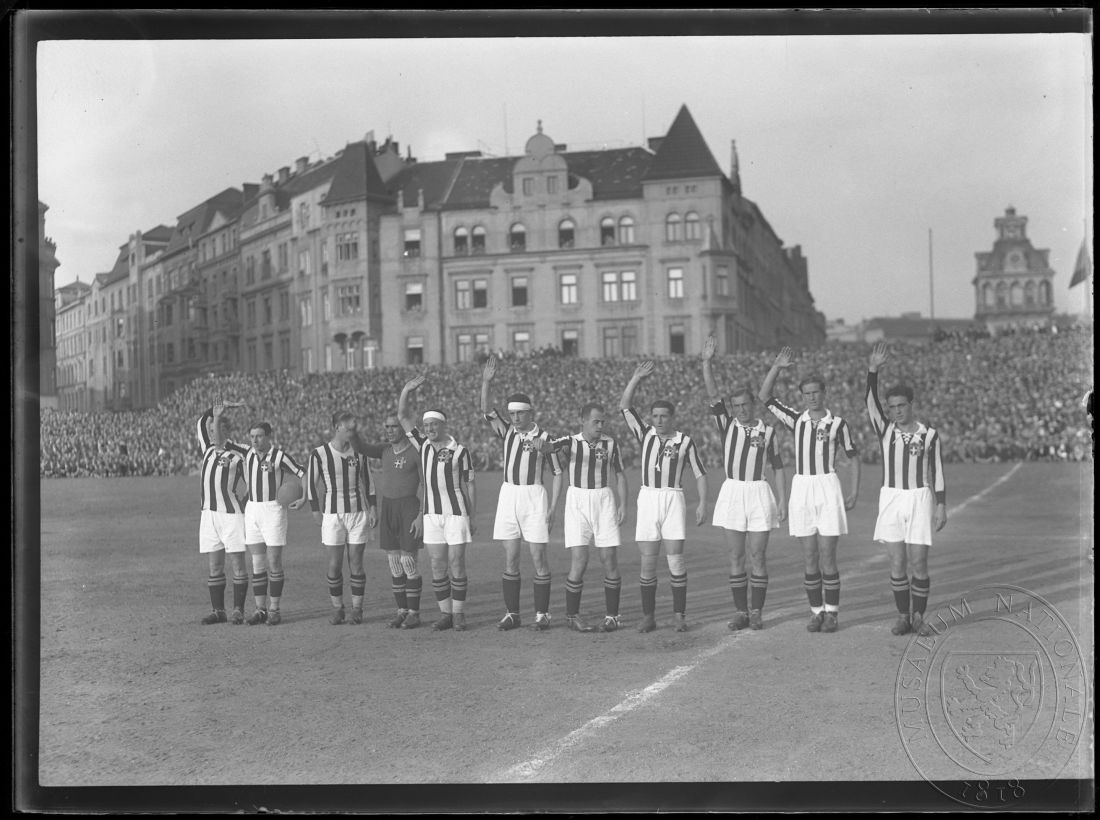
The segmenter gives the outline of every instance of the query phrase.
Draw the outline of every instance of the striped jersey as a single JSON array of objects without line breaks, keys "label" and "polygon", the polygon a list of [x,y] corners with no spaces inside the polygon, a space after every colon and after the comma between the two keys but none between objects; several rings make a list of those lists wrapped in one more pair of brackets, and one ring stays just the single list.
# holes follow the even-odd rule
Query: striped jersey
[{"label": "striped jersey", "polygon": [[899,489],[932,488],[938,503],[945,503],[945,485],[942,466],[940,437],[937,431],[918,422],[917,430],[911,433],[904,433],[893,421],[887,422],[877,395],[877,373],[869,371],[867,375],[866,403],[872,426],[879,439],[883,457],[883,486]]},{"label": "striped jersey", "polygon": [[461,482],[469,481],[472,468],[472,460],[468,449],[452,438],[438,446],[429,440],[415,427],[406,434],[414,446],[419,451],[424,479],[425,490],[422,508],[425,513],[432,514],[469,515],[470,505]]},{"label": "striped jersey", "polygon": [[642,486],[658,489],[682,489],[682,478],[685,467],[690,466],[696,478],[704,476],[706,471],[693,440],[686,434],[676,430],[673,436],[663,441],[652,426],[645,422],[633,408],[622,410],[628,426],[641,446],[642,470]]},{"label": "striped jersey", "polygon": [[841,448],[849,458],[854,458],[859,454],[854,444],[850,428],[842,418],[827,411],[821,419],[813,419],[807,410],[801,413],[773,398],[766,403],[773,414],[789,429],[795,431],[796,473],[800,475],[823,475],[834,472],[837,452]]},{"label": "striped jersey", "polygon": [[420,484],[420,469],[416,452],[408,445],[399,453],[394,451],[393,446],[388,444],[361,444],[361,452],[369,458],[378,459],[381,463],[381,474],[377,479],[378,490],[382,497],[392,499],[415,497]]},{"label": "striped jersey", "polygon": [[720,400],[709,407],[723,441],[724,463],[727,478],[745,481],[763,481],[765,463],[770,464],[774,470],[782,469],[783,465],[778,449],[775,428],[758,419],[753,425],[745,426],[729,415],[724,401]]},{"label": "striped jersey", "polygon": [[216,445],[207,429],[207,424],[213,417],[213,409],[208,409],[199,419],[197,432],[199,443],[203,450],[200,474],[201,478],[201,509],[211,511],[243,514],[243,505],[234,492],[237,482],[245,480],[244,467],[244,457],[245,449],[228,440],[223,448]]},{"label": "striped jersey", "polygon": [[516,485],[531,485],[542,484],[542,476],[548,458],[553,475],[559,475],[562,471],[556,454],[543,455],[534,444],[535,438],[549,443],[549,434],[536,424],[528,431],[521,433],[509,422],[505,422],[495,409],[482,417],[491,424],[495,433],[504,440],[505,457],[504,462],[504,483]]},{"label": "striped jersey", "polygon": [[277,492],[282,483],[284,471],[293,474],[299,478],[303,478],[304,472],[286,452],[280,448],[272,446],[264,454],[251,447],[247,450],[245,458],[246,475],[249,491],[249,501],[257,502],[277,500]]},{"label": "striped jersey", "polygon": [[[373,506],[375,501],[368,469],[364,457],[352,450],[347,453],[342,453],[334,449],[329,442],[310,452],[307,469],[306,494],[312,510],[327,513],[349,513],[365,511],[367,506]],[[323,487],[327,489],[326,496],[322,500],[319,481],[323,482]],[[324,500],[324,510],[320,508]]]},{"label": "striped jersey", "polygon": [[603,433],[595,443],[590,443],[581,433],[556,439],[551,442],[554,447],[563,451],[568,462],[567,474],[570,486],[583,489],[599,489],[610,486],[611,471],[617,474],[623,471],[619,445],[613,438]]}]

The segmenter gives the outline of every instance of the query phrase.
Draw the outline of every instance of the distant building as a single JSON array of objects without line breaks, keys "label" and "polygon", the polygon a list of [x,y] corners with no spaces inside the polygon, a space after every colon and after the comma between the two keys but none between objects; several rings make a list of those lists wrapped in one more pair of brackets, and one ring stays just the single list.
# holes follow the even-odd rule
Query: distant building
[{"label": "distant building", "polygon": [[87,388],[87,357],[86,308],[91,286],[78,280],[55,290],[56,343],[57,361],[56,370],[57,408],[64,411],[80,411],[85,412],[89,409]]},{"label": "distant building", "polygon": [[846,324],[843,318],[827,320],[825,329],[827,343],[854,343],[863,341],[864,322],[852,325]]},{"label": "distant building", "polygon": [[1014,208],[1008,206],[1004,215],[994,220],[997,236],[991,251],[975,253],[977,273],[973,281],[975,292],[975,320],[987,326],[991,332],[1014,325],[1049,325],[1054,312],[1052,293],[1053,270],[1048,265],[1049,249],[1035,249],[1026,234],[1027,217],[1017,215]]},{"label": "distant building", "polygon": [[481,352],[502,350],[521,355],[547,346],[581,357],[687,354],[698,351],[709,332],[718,335],[720,351],[732,351],[784,345],[816,346],[825,340],[824,317],[815,309],[808,283],[807,263],[798,246],[785,248],[757,206],[742,195],[735,147],[728,177],[717,164],[685,105],[664,137],[650,139],[650,147],[571,152],[537,128],[520,157],[488,158],[475,151],[449,154],[443,161],[411,164],[395,174],[396,213],[382,215],[380,228],[382,301],[389,309],[382,327],[381,364],[472,362]]},{"label": "distant building", "polygon": [[981,326],[970,319],[933,319],[922,316],[920,312],[907,312],[898,317],[875,317],[863,323],[862,341],[869,343],[876,343],[880,341],[902,341],[920,343],[934,341],[938,334],[955,334],[981,331]]},{"label": "distant building", "polygon": [[57,363],[54,284],[56,270],[60,264],[56,256],[56,245],[45,233],[45,216],[48,206],[39,200],[38,207],[39,266],[39,398],[41,408],[58,408],[57,375]]}]

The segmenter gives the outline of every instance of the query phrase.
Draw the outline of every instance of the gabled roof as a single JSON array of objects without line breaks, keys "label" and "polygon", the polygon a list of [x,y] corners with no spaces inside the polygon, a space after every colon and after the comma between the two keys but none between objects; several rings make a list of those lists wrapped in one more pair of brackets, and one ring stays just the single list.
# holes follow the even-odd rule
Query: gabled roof
[{"label": "gabled roof", "polygon": [[155,227],[142,233],[143,240],[157,242],[167,242],[170,238],[172,233],[172,229],[163,225],[158,225]]},{"label": "gabled roof", "polygon": [[368,143],[362,141],[348,144],[341,156],[336,159],[332,184],[323,200],[324,204],[335,204],[343,201],[370,199],[391,202],[392,198],[382,180],[375,165]]},{"label": "gabled roof", "polygon": [[685,178],[725,176],[711,152],[694,121],[686,105],[682,105],[666,136],[661,142],[653,161],[646,176],[646,180],[680,179]]},{"label": "gabled roof", "polygon": [[216,213],[220,212],[231,220],[239,215],[244,205],[242,191],[231,187],[219,193],[180,215],[164,253],[169,255],[186,247],[208,230]]}]

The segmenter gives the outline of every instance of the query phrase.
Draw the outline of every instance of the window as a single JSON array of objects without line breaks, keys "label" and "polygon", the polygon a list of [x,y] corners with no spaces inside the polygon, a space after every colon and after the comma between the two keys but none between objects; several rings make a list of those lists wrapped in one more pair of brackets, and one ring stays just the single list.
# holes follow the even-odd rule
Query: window
[{"label": "window", "polygon": [[[278,249],[278,265],[279,273],[283,273],[289,269],[289,251],[288,244],[284,242],[279,244]],[[222,238],[224,243],[224,235]]]},{"label": "window", "polygon": [[411,336],[407,338],[406,351],[406,364],[422,364],[424,359],[423,350],[423,337],[419,336]]},{"label": "window", "polygon": [[120,317],[116,321],[116,338],[121,338],[124,336],[125,328],[125,323],[124,318]]},{"label": "window", "polygon": [[526,176],[522,181],[523,196],[530,196],[533,194],[534,184],[534,179]]},{"label": "window", "polygon": [[[124,369],[124,356],[123,351],[119,350],[120,351],[116,351],[116,369]],[[193,345],[193,341],[191,344]]]},{"label": "window", "polygon": [[635,243],[635,223],[632,217],[628,216],[623,216],[619,222],[619,244],[627,245]]},{"label": "window", "polygon": [[455,305],[456,309],[469,309],[471,306],[471,284],[469,280],[458,280],[455,284],[456,291],[455,294]]},{"label": "window", "polygon": [[625,357],[637,356],[639,352],[638,345],[638,328],[634,325],[627,325],[622,328],[621,339],[621,345],[622,355]]},{"label": "window", "polygon": [[472,229],[471,236],[471,252],[474,254],[482,254],[486,252],[486,232],[483,226],[476,226]]},{"label": "window", "polygon": [[89,370],[89,377],[95,376],[95,361],[93,357],[88,360]]},{"label": "window", "polygon": [[280,308],[279,313],[279,317],[281,321],[285,321],[289,319],[290,315],[290,297],[289,292],[284,290],[280,292],[279,297]]},{"label": "window", "polygon": [[511,291],[512,295],[511,304],[515,307],[524,307],[528,305],[528,281],[526,276],[517,276],[512,278],[511,283]]},{"label": "window", "polygon": [[273,368],[273,342],[269,339],[265,339],[263,346],[263,350],[264,356],[262,366],[265,370]]},{"label": "window", "polygon": [[254,341],[249,341],[247,345],[246,356],[246,364],[249,372],[257,372],[258,368],[257,353],[257,343]]},{"label": "window", "polygon": [[637,301],[636,280],[636,273],[633,271],[624,271],[619,274],[620,284],[620,296],[622,301]]},{"label": "window", "polygon": [[[327,322],[332,319],[331,305],[328,290],[326,289],[321,292],[322,300],[322,308],[323,320]],[[327,366],[331,369],[331,365]]]},{"label": "window", "polygon": [[685,342],[684,327],[681,325],[672,325],[669,329],[669,352],[673,355],[683,355],[685,351]]},{"label": "window", "polygon": [[563,330],[561,348],[564,355],[571,356],[577,356],[579,353],[579,331],[575,330]]},{"label": "window", "polygon": [[509,233],[509,246],[511,251],[516,252],[521,252],[526,250],[526,232],[524,227],[521,223],[516,223],[511,226]]},{"label": "window", "polygon": [[578,303],[578,295],[577,274],[561,274],[559,278],[560,304],[574,304]]},{"label": "window", "polygon": [[487,280],[483,279],[478,279],[473,281],[473,308],[485,308],[488,304],[488,299]]},{"label": "window", "polygon": [[454,232],[453,238],[454,244],[454,255],[467,255],[469,252],[469,232],[467,228],[463,227],[459,227]]},{"label": "window", "polygon": [[1043,306],[1047,306],[1051,304],[1051,282],[1044,280],[1039,282],[1039,304]]},{"label": "window", "polygon": [[670,213],[666,219],[666,241],[669,242],[679,241],[683,239],[683,224],[680,216],[676,213]]},{"label": "window", "polygon": [[261,279],[269,279],[272,274],[271,253],[269,249],[267,249],[262,251],[261,270]]},{"label": "window", "polygon": [[166,303],[164,306],[164,322],[166,326],[171,326],[173,323],[173,308],[171,303]]},{"label": "window", "polygon": [[558,189],[558,177],[553,175],[547,177],[547,193],[553,194],[557,193]]},{"label": "window", "polygon": [[1003,308],[1007,306],[1007,285],[1003,282],[999,282],[996,286],[996,308]]},{"label": "window", "polygon": [[994,296],[993,286],[988,282],[984,284],[982,291],[983,293],[983,302],[986,307],[993,307],[995,303]]},{"label": "window", "polygon": [[475,349],[478,353],[487,354],[489,349],[489,333],[476,333],[474,339]]},{"label": "window", "polygon": [[724,266],[718,266],[716,269],[716,295],[724,297],[729,296],[729,285],[728,268]]},{"label": "window", "polygon": [[1032,308],[1035,304],[1036,296],[1035,283],[1029,280],[1025,286],[1025,305]]},{"label": "window", "polygon": [[[174,363],[175,359],[174,354],[174,344],[171,342],[167,342],[165,349],[165,361],[168,363]],[[104,367],[104,372],[106,372],[106,367]]]},{"label": "window", "polygon": [[279,360],[278,364],[285,368],[290,368],[290,339],[289,335],[284,334],[279,336]]},{"label": "window", "polygon": [[575,223],[570,219],[566,219],[559,223],[558,232],[558,240],[559,248],[567,249],[574,247],[575,239]]},{"label": "window", "polygon": [[249,256],[246,260],[246,272],[245,281],[246,285],[254,284],[256,276],[256,261],[254,256]]},{"label": "window", "polygon": [[1023,286],[1018,282],[1012,284],[1010,291],[1010,299],[1012,307],[1022,307],[1024,302]]},{"label": "window", "polygon": [[603,357],[616,357],[620,355],[620,332],[618,327],[610,326],[603,328]]},{"label": "window", "polygon": [[405,310],[410,311],[423,309],[423,283],[417,282],[408,282],[405,286]]},{"label": "window", "polygon": [[246,303],[246,327],[253,328],[256,324],[256,304],[255,299],[249,299]]},{"label": "window", "polygon": [[695,212],[688,212],[685,216],[685,238],[688,240],[697,240],[702,238],[701,225],[699,215]]},{"label": "window", "polygon": [[421,232],[419,228],[410,228],[404,230],[404,246],[403,255],[407,258],[420,257],[421,241]]},{"label": "window", "polygon": [[353,285],[344,285],[337,288],[337,296],[340,316],[355,316],[361,314],[361,287],[358,283]]},{"label": "window", "polygon": [[620,292],[619,289],[619,274],[616,272],[604,272],[602,275],[602,298],[604,302],[615,302],[619,301]]},{"label": "window", "polygon": [[466,333],[457,335],[457,362],[469,362],[473,360],[473,335]]},{"label": "window", "polygon": [[300,250],[298,256],[298,270],[299,276],[306,277],[310,276],[312,272],[311,257],[309,250]]},{"label": "window", "polygon": [[263,307],[264,325],[269,325],[273,323],[272,303],[270,295],[263,296]]},{"label": "window", "polygon": [[309,226],[310,222],[310,207],[308,202],[301,202],[298,209],[299,215],[299,220],[300,224],[303,228]]},{"label": "window", "polygon": [[325,348],[325,372],[332,372],[332,346],[326,343]]},{"label": "window", "polygon": [[302,327],[307,327],[313,325],[312,298],[310,294],[305,294],[300,297],[299,305],[300,307],[300,323]]},{"label": "window", "polygon": [[342,234],[337,234],[337,257],[338,261],[346,261],[356,259],[359,257],[358,235],[354,233],[344,233]]},{"label": "window", "polygon": [[320,270],[321,276],[327,276],[329,271],[329,267],[330,255],[328,241],[323,241],[321,245],[321,268]]},{"label": "window", "polygon": [[683,268],[669,268],[667,272],[668,278],[668,294],[669,298],[679,299],[684,297],[683,284]]},{"label": "window", "polygon": [[302,366],[303,372],[308,373],[313,372],[313,352],[312,348],[303,348],[301,351]]},{"label": "window", "polygon": [[527,355],[530,351],[530,332],[525,330],[518,330],[513,332],[512,346],[514,351],[520,355]]},{"label": "window", "polygon": [[615,244],[615,220],[611,217],[604,217],[600,223],[600,242],[601,246],[608,246]]}]

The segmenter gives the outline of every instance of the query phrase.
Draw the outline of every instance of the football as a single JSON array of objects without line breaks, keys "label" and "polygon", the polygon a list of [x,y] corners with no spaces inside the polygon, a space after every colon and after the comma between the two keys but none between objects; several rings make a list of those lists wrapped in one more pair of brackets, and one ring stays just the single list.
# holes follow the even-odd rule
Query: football
[{"label": "football", "polygon": [[295,476],[286,476],[277,491],[277,500],[282,506],[287,507],[293,502],[302,496],[302,484]]}]

